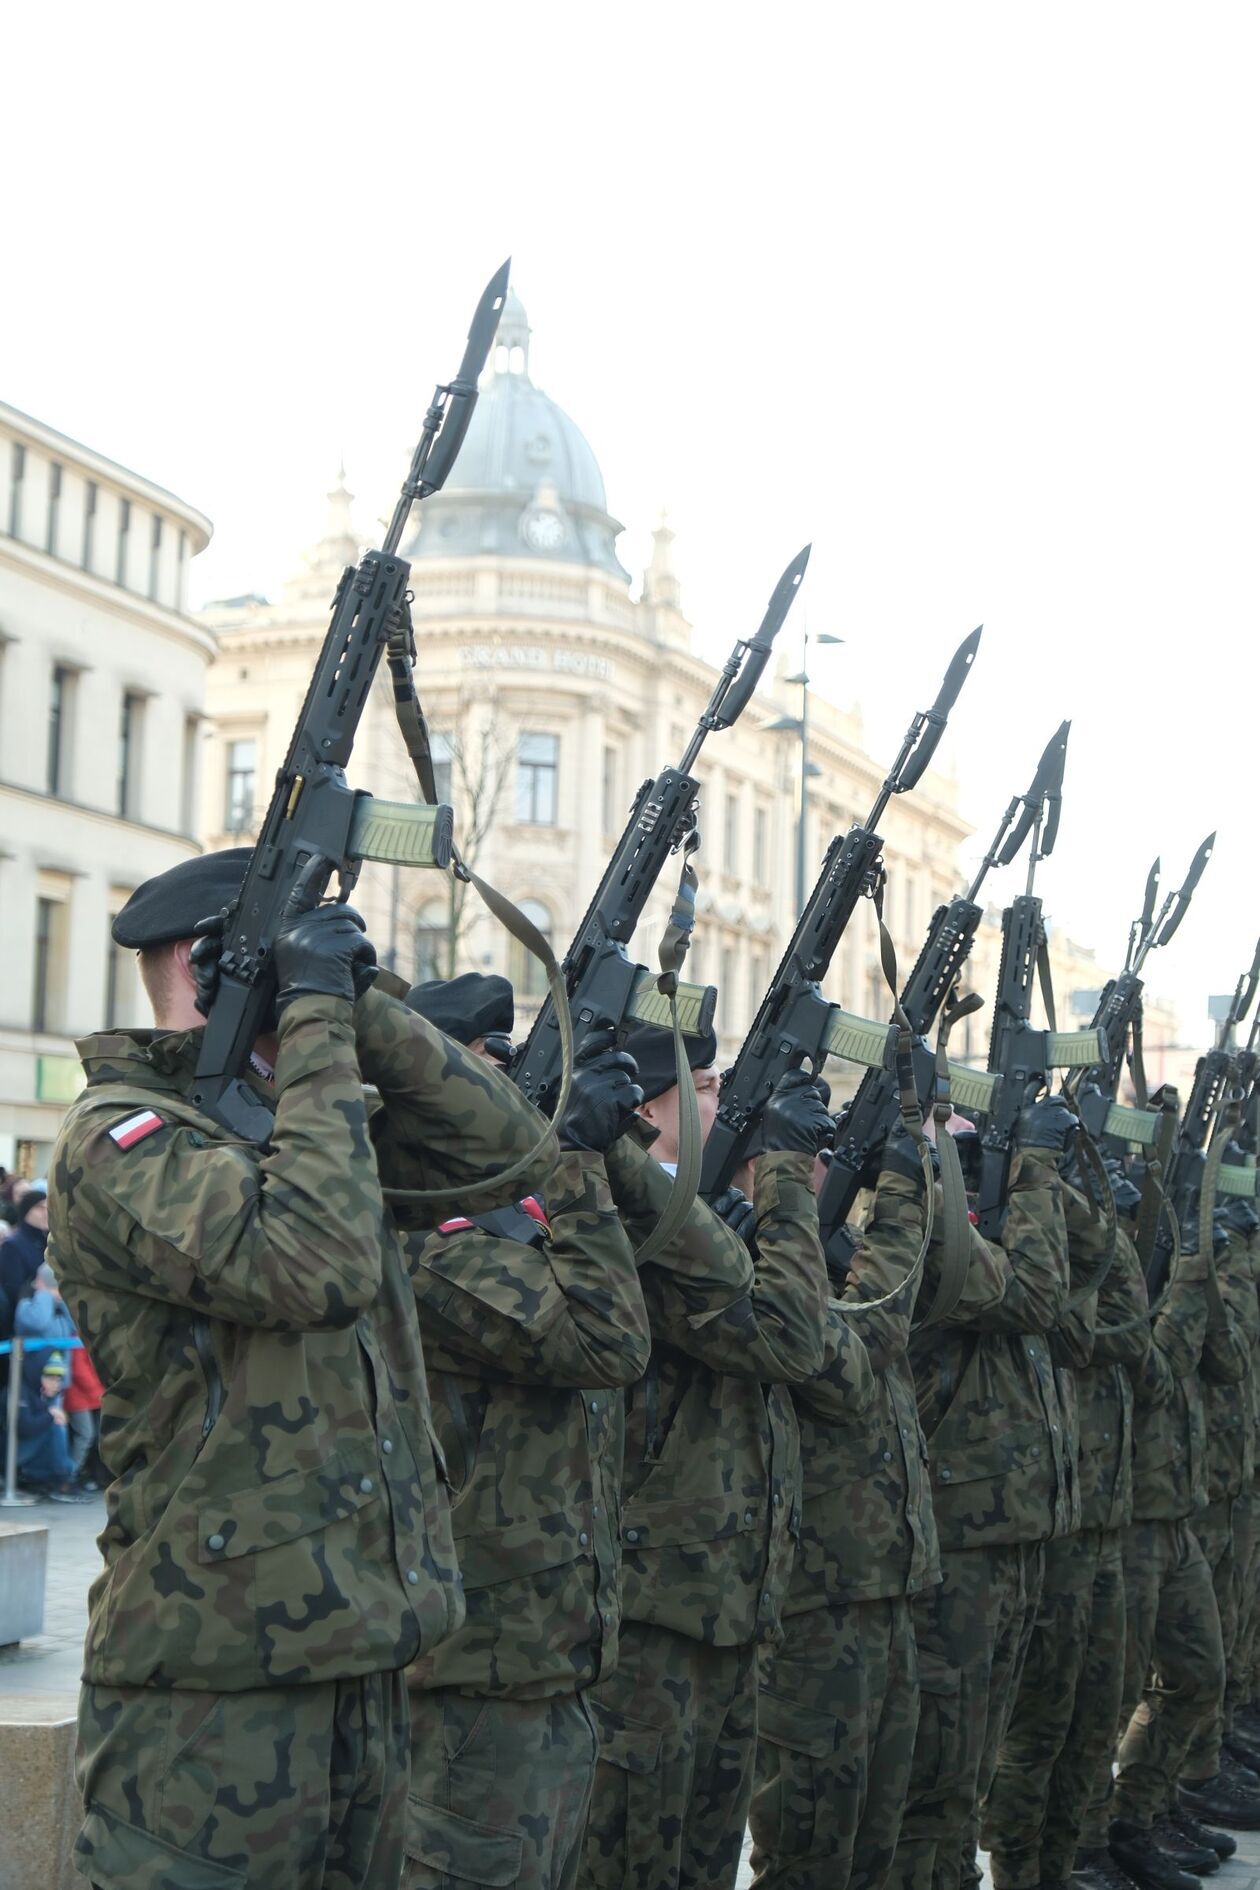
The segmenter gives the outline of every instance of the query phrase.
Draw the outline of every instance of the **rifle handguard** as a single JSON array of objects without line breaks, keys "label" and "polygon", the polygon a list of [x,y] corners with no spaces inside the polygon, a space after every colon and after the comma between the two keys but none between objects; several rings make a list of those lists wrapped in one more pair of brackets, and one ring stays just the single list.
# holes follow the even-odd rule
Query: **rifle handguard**
[{"label": "rifle handguard", "polygon": [[410,867],[446,869],[450,865],[453,845],[453,812],[450,805],[384,801],[365,793],[358,796],[351,821],[348,852],[352,858]]},{"label": "rifle handguard", "polygon": [[[890,1069],[896,1027],[884,1023],[877,1023],[833,1005],[825,1041],[828,1053],[869,1068]],[[1095,1028],[1076,1032],[1044,1032],[1045,1068],[1090,1067],[1101,1060],[1100,1049],[1105,1049],[1101,1031]],[[948,1066],[953,1103],[985,1112],[990,1111],[997,1078],[992,1072],[971,1069],[950,1059]],[[1136,1111],[1117,1111],[1121,1115],[1146,1122]]]}]

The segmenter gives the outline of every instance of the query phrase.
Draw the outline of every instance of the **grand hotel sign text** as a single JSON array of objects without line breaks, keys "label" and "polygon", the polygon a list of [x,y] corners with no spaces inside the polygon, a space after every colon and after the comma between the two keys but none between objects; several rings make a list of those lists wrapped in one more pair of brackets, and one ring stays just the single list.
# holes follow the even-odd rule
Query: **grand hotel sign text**
[{"label": "grand hotel sign text", "polygon": [[609,681],[613,674],[612,664],[607,659],[583,652],[537,645],[496,644],[466,644],[461,651],[462,665],[467,668],[548,671]]}]

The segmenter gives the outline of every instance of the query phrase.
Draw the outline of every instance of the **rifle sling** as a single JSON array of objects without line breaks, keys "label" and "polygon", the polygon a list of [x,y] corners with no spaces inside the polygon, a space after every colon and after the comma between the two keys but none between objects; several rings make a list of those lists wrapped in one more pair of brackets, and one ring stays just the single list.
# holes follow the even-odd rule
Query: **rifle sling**
[{"label": "rifle sling", "polygon": [[1100,1207],[1107,1226],[1106,1247],[1088,1281],[1068,1293],[1067,1310],[1075,1310],[1091,1296],[1099,1292],[1114,1262],[1117,1249],[1117,1219],[1114,1195],[1096,1142],[1081,1123],[1078,1129],[1078,1150],[1082,1168],[1091,1184],[1089,1191],[1091,1213],[1096,1220]]},{"label": "rifle sling", "polygon": [[[546,939],[514,903],[477,874],[452,846],[451,855],[454,873],[471,885],[492,915],[544,967],[561,1041],[562,1079],[552,1118],[560,1121],[567,1107],[573,1070],[573,1027],[565,985],[557,960]],[[431,805],[437,802],[431,745],[423,712],[415,689],[413,669],[415,648],[409,610],[404,607],[388,636],[387,661],[393,681],[393,696],[397,723],[424,797]],[[547,1123],[535,1144],[512,1164],[487,1180],[497,1187],[516,1179],[536,1163],[554,1131]],[[448,1187],[422,1190],[384,1189],[386,1199],[415,1203],[448,1201],[466,1194],[466,1188]]]}]

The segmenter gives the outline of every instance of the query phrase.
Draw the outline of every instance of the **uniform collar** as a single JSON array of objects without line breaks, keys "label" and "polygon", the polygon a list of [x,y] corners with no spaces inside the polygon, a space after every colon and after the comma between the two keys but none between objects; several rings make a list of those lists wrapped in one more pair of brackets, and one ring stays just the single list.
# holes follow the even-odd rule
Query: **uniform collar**
[{"label": "uniform collar", "polygon": [[[186,1094],[192,1090],[202,1035],[201,1028],[180,1031],[136,1030],[99,1033],[75,1042],[89,1085],[124,1082],[130,1086],[149,1087]],[[273,1085],[262,1072],[261,1060],[253,1059],[245,1077],[265,1098],[274,1098]]]}]

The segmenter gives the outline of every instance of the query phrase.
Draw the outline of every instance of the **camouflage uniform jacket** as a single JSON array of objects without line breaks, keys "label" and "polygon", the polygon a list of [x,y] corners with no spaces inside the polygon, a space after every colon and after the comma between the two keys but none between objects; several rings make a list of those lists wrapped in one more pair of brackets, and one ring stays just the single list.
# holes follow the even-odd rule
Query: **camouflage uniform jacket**
[{"label": "camouflage uniform jacket", "polygon": [[1037,1542],[1070,1532],[1075,1478],[1048,1338],[1068,1307],[1069,1263],[1061,1184],[1052,1152],[1032,1149],[1016,1155],[1001,1243],[1009,1268],[1002,1299],[978,1311],[960,1303],[946,1324],[912,1334],[910,1355],[915,1371],[920,1416],[928,1442],[937,1525],[943,1550]]},{"label": "camouflage uniform jacket", "polygon": [[[927,1452],[918,1420],[913,1379],[905,1356],[918,1279],[886,1305],[858,1315],[841,1314],[863,1341],[875,1376],[875,1394],[869,1410],[855,1415],[849,1387],[842,1383],[838,1400],[832,1390],[832,1368],[792,1391],[800,1426],[803,1499],[799,1541],[784,1613],[788,1616],[851,1601],[913,1595],[940,1579],[939,1552],[927,1471]],[[893,1174],[882,1177],[841,1297],[846,1307],[882,1298],[906,1278],[922,1243],[924,1209],[911,1184]]]},{"label": "camouflage uniform jacket", "polygon": [[1180,1521],[1207,1502],[1206,1440],[1200,1364],[1208,1322],[1207,1262],[1197,1254],[1183,1254],[1152,1323],[1150,1348],[1139,1366],[1129,1366],[1135,1392],[1133,1520],[1138,1521]]},{"label": "camouflage uniform jacket", "polygon": [[[316,995],[294,999],[280,1020],[273,1136],[265,1149],[243,1144],[190,1104],[200,1033],[123,1032],[89,1039],[79,1046],[89,1082],[64,1122],[53,1160],[52,1243],[63,1291],[105,1384],[101,1449],[112,1474],[102,1546],[106,1568],[91,1592],[85,1675],[90,1683],[231,1691],[334,1679],[399,1668],[456,1626],[463,1615],[440,1460],[432,1432],[415,1304],[381,1186],[471,1185],[537,1140],[537,1119],[504,1081],[487,1082],[480,1063],[397,1003],[371,992],[356,1005]],[[384,1102],[370,1128],[362,1078],[375,1081]]]},{"label": "camouflage uniform jacket", "polygon": [[1207,1332],[1199,1371],[1203,1380],[1207,1454],[1208,1502],[1214,1502],[1239,1494],[1251,1481],[1256,1466],[1253,1421],[1254,1382],[1253,1361],[1260,1334],[1260,1315],[1246,1240],[1231,1232],[1226,1253],[1215,1264],[1225,1316],[1225,1326]]},{"label": "camouflage uniform jacket", "polygon": [[407,1254],[418,1304],[435,1421],[451,1474],[453,1525],[467,1608],[466,1623],[412,1668],[411,1683],[521,1699],[571,1693],[612,1671],[619,1618],[619,1484],[623,1438],[623,1388],[641,1376],[649,1359],[650,1333],[632,1249],[611,1200],[602,1159],[594,1153],[563,1153],[544,1191],[549,1231],[530,1244],[462,1224],[407,1243]]},{"label": "camouflage uniform jacket", "polygon": [[[1112,1530],[1127,1526],[1133,1515],[1134,1398],[1129,1368],[1138,1369],[1151,1345],[1147,1295],[1139,1257],[1123,1224],[1116,1229],[1117,1249],[1098,1297],[1091,1363],[1075,1372],[1079,1436],[1078,1463],[1082,1528]],[[1069,1231],[1074,1223],[1069,1191]]]},{"label": "camouflage uniform jacket", "polygon": [[[787,1384],[802,1383],[822,1369],[829,1316],[826,1272],[818,1237],[811,1157],[779,1152],[760,1157],[754,1186],[759,1256],[755,1264],[741,1239],[699,1202],[671,1246],[641,1270],[654,1343],[644,1380],[628,1389],[622,1516],[624,1618],[650,1623],[716,1646],[741,1646],[778,1637],[799,1518],[799,1432]],[[613,1194],[635,1244],[643,1241],[669,1200],[670,1180],[634,1134],[622,1137],[607,1157]],[[855,1405],[873,1396],[873,1380],[861,1341],[847,1329],[832,1334],[838,1381],[848,1373]]]}]

